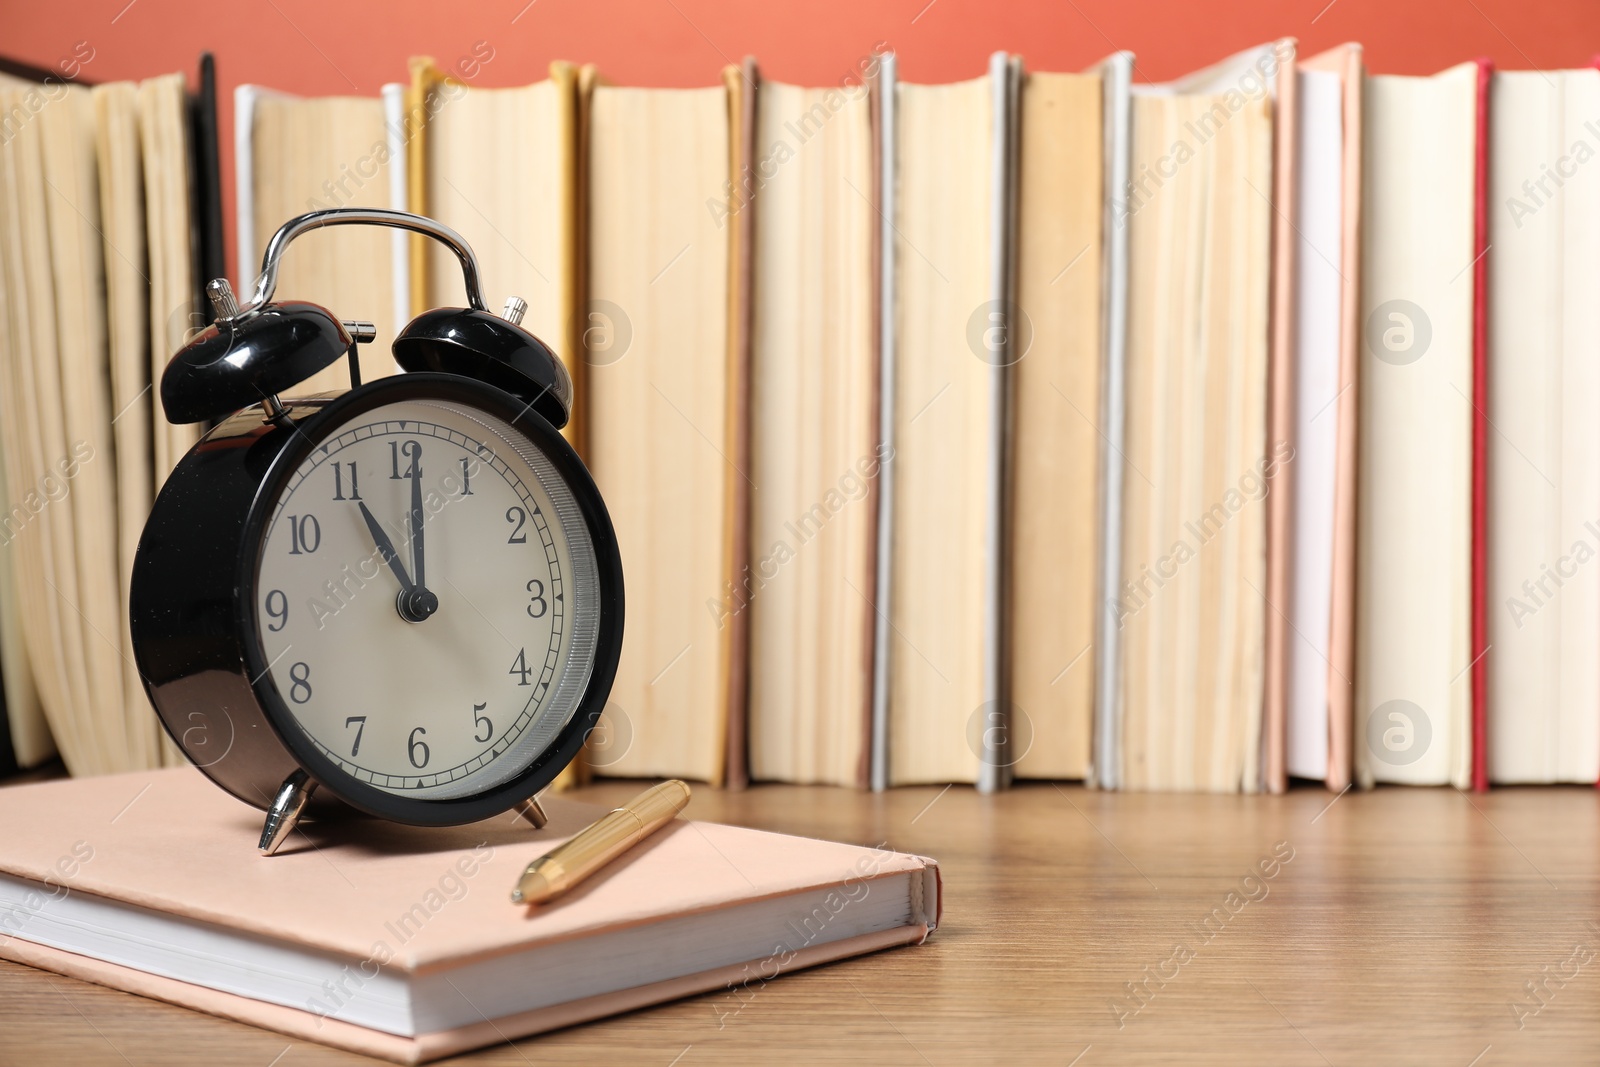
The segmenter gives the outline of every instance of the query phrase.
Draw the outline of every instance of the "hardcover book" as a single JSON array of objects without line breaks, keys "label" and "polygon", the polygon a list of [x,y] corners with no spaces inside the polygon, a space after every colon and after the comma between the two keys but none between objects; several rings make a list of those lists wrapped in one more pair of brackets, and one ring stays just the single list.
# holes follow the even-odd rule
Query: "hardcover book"
[{"label": "hardcover book", "polygon": [[545,800],[550,822],[533,832],[513,814],[465,827],[423,830],[364,820],[304,825],[275,857],[263,858],[255,848],[260,816],[188,768],[42,783],[0,790],[0,954],[3,958],[395,1062],[420,1062],[701,992],[764,983],[796,969],[924,939],[938,924],[941,900],[937,865],[919,856],[680,819],[556,901],[535,909],[510,904],[509,891],[527,862],[581,830],[604,809],[556,798]]}]

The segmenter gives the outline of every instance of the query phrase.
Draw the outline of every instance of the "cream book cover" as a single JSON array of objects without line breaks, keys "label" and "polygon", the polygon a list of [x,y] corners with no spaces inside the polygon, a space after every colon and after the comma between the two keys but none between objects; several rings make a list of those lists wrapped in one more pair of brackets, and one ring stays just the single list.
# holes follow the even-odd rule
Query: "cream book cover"
[{"label": "cream book cover", "polygon": [[733,458],[741,449],[730,399],[738,381],[729,311],[734,233],[730,211],[733,135],[727,86],[685,89],[618,87],[595,84],[588,113],[585,199],[588,206],[587,288],[591,310],[601,313],[605,325],[587,331],[587,462],[610,511],[627,571],[628,636],[601,730],[626,740],[596,761],[596,771],[623,776],[663,774],[719,783],[725,774],[731,647],[726,639],[743,574],[734,569],[734,483],[750,476]]},{"label": "cream book cover", "polygon": [[874,517],[872,506],[882,459],[873,436],[878,374],[874,334],[874,237],[878,222],[871,199],[873,159],[870,103],[865,88],[809,88],[763,80],[757,92],[754,195],[742,211],[755,211],[751,363],[751,530],[753,583],[732,608],[750,618],[749,721],[750,773],[756,779],[856,785],[862,778],[870,688]]},{"label": "cream book cover", "polygon": [[1004,731],[1006,708],[997,694],[1003,599],[999,565],[1003,532],[1003,428],[1009,388],[1006,293],[1010,276],[1008,230],[1011,209],[1013,65],[999,52],[984,77],[946,85],[895,84],[893,169],[882,180],[895,185],[894,235],[883,254],[894,261],[894,300],[883,311],[894,318],[893,346],[881,358],[892,363],[892,481],[883,485],[894,531],[878,567],[889,569],[888,644],[883,652],[889,784],[968,781],[993,789],[1006,771],[986,742]]},{"label": "cream book cover", "polygon": [[1128,228],[1130,265],[1123,487],[1122,582],[1114,592],[1120,647],[1122,786],[1128,789],[1250,791],[1260,788],[1267,601],[1267,504],[1269,479],[1285,459],[1286,445],[1268,442],[1274,116],[1271,83],[1278,50],[1270,46],[1242,54],[1177,83],[1133,86],[1131,179],[1115,220]]},{"label": "cream book cover", "polygon": [[1012,757],[1017,777],[1083,779],[1089,770],[1095,659],[1092,648],[1099,603],[1101,412],[1104,266],[1104,72],[1082,74],[1029,72],[1022,82],[1018,209],[1016,302],[1019,312],[1017,345],[1026,345],[1014,365],[1008,603]]}]

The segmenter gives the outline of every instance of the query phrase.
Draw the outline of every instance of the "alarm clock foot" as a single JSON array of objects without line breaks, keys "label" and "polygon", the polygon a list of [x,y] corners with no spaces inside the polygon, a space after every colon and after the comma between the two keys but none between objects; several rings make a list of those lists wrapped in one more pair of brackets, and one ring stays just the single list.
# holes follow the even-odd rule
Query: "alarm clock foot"
[{"label": "alarm clock foot", "polygon": [[514,811],[535,829],[542,829],[549,821],[537,795],[518,803]]},{"label": "alarm clock foot", "polygon": [[294,828],[317,785],[303,770],[297,769],[286,778],[280,787],[266,816],[259,843],[259,850],[266,855],[271,855],[275,853],[283,841]]}]

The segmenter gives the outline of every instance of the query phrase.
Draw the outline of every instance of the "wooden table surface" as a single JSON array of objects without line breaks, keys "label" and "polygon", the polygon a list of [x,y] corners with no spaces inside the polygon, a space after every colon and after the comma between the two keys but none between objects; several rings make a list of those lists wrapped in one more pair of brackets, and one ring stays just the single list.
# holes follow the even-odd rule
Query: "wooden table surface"
[{"label": "wooden table surface", "polygon": [[[493,1065],[621,1063],[687,1067],[710,1063],[969,1064],[1410,1064],[1492,1067],[1505,1063],[1600,1063],[1600,793],[1584,788],[1506,789],[1475,796],[1448,789],[1390,788],[1338,796],[1308,788],[1277,797],[1111,794],[1029,783],[997,797],[980,797],[968,787],[903,789],[876,796],[838,789],[768,786],[737,794],[698,789],[689,815],[932,855],[941,862],[946,893],[944,923],[927,943],[785,976],[742,1003],[714,993],[448,1060]],[[331,1066],[375,1061],[23,967],[0,962],[0,1064]],[[638,784],[610,782],[580,791],[585,798],[615,802]]]}]

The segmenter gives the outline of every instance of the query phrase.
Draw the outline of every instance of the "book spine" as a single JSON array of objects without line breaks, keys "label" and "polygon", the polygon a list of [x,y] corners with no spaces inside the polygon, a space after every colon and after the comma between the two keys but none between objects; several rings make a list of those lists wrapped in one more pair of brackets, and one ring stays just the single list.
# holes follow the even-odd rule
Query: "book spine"
[{"label": "book spine", "polygon": [[[727,449],[735,470],[750,470],[752,449],[750,397],[753,315],[752,277],[758,191],[751,164],[756,148],[756,121],[760,79],[754,59],[747,58],[741,66],[726,68],[730,127],[729,176],[732,190],[748,189],[750,200],[737,215],[729,231]],[[742,789],[749,785],[748,733],[750,630],[750,612],[735,612],[722,632],[724,663],[724,782],[729,789]],[[736,588],[749,570],[751,558],[751,496],[748,478],[729,478],[726,510],[727,580]]]},{"label": "book spine", "polygon": [[[1293,39],[1286,39],[1275,46],[1278,65],[1273,87],[1274,166],[1271,273],[1270,338],[1268,379],[1269,430],[1265,460],[1292,442],[1296,385],[1295,314],[1297,235],[1288,218],[1296,207],[1297,171],[1297,80]],[[1274,794],[1287,790],[1286,748],[1290,593],[1290,568],[1295,474],[1293,462],[1272,464],[1268,478],[1267,567],[1261,786]],[[1246,791],[1254,791],[1256,783],[1246,780]]]},{"label": "book spine", "polygon": [[1341,244],[1341,324],[1339,393],[1335,408],[1338,425],[1334,515],[1333,586],[1330,601],[1327,690],[1328,694],[1328,741],[1327,788],[1338,793],[1350,787],[1353,781],[1353,742],[1355,655],[1354,590],[1355,586],[1356,486],[1359,396],[1361,261],[1363,62],[1359,46],[1350,45],[1342,72],[1344,125],[1342,173],[1343,233]]},{"label": "book spine", "polygon": [[880,261],[878,304],[880,309],[879,356],[880,363],[879,402],[879,453],[882,459],[878,480],[878,497],[870,760],[869,783],[874,792],[886,789],[889,783],[889,689],[892,588],[893,505],[896,473],[894,456],[895,432],[896,292],[895,283],[897,148],[897,75],[895,54],[883,53],[873,90],[877,98],[879,175],[877,181],[880,197],[878,206]]},{"label": "book spine", "polygon": [[236,260],[235,287],[239,292],[248,292],[252,288],[255,277],[256,240],[254,222],[254,187],[253,132],[255,104],[259,90],[253,85],[241,85],[235,90],[234,107],[235,204],[236,220],[235,232]]},{"label": "book spine", "polygon": [[191,102],[192,149],[191,164],[193,172],[192,209],[195,222],[196,298],[195,308],[209,307],[205,292],[207,282],[226,275],[226,258],[221,189],[219,136],[215,62],[211,52],[200,55],[198,89]]},{"label": "book spine", "polygon": [[[409,170],[406,164],[406,87],[399,84],[386,84],[381,88],[385,119],[386,139],[390,159],[395,161],[389,168],[389,200],[392,208],[403,211],[408,210],[409,192]],[[391,233],[393,326],[397,336],[410,322],[410,283],[409,233],[396,228]]]},{"label": "book spine", "polygon": [[1490,129],[1489,88],[1494,65],[1490,59],[1478,59],[1474,202],[1473,331],[1472,347],[1473,381],[1471,544],[1471,621],[1470,625],[1471,679],[1471,778],[1474,791],[1487,791],[1488,614],[1488,412],[1489,396],[1487,366],[1488,325],[1487,321],[1488,241],[1488,142]]},{"label": "book spine", "polygon": [[[1005,668],[1006,484],[1010,372],[1008,351],[989,368],[989,439],[987,443],[985,501],[983,703],[990,710],[986,720],[998,727],[983,730],[977,784],[979,792],[992,793],[1010,784],[1009,734],[1010,727]],[[990,218],[990,301],[1010,317],[1012,276],[1014,180],[1016,69],[1007,53],[997,51],[990,59],[992,112]],[[1016,324],[1006,322],[1005,344],[1009,345]]]},{"label": "book spine", "polygon": [[1103,388],[1101,418],[1106,445],[1102,452],[1099,592],[1095,638],[1096,658],[1092,784],[1103,789],[1117,789],[1121,780],[1121,726],[1119,621],[1116,604],[1122,564],[1122,452],[1125,416],[1126,308],[1129,251],[1127,219],[1116,209],[1120,198],[1127,196],[1131,141],[1131,53],[1123,52],[1112,56],[1103,67],[1105,169],[1104,262]]}]

